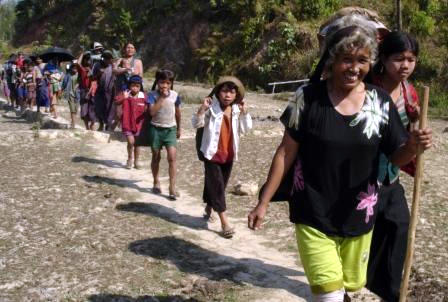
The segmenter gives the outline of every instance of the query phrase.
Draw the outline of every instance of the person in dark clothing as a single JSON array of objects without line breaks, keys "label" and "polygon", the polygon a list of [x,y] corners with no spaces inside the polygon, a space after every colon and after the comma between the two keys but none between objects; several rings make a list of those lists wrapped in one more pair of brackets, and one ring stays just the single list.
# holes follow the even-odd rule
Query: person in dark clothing
[{"label": "person in dark clothing", "polygon": [[[387,154],[391,162],[398,166],[406,164],[415,156],[418,146],[428,150],[432,144],[431,129],[417,130],[408,135],[388,94],[380,88],[363,82],[377,53],[376,30],[368,26],[351,25],[342,28],[327,37],[323,54],[308,85],[299,89],[280,119],[285,126],[283,139],[274,156],[265,187],[256,206],[248,215],[248,226],[252,229],[260,228],[270,200],[284,176],[294,163],[293,192],[290,202],[290,221],[296,224],[296,236],[301,262],[310,285],[314,301],[325,302],[344,302],[345,292],[360,290],[365,284],[372,231],[378,211],[378,162],[381,153]],[[323,71],[328,75],[326,79],[322,80]]]},{"label": "person in dark clothing", "polygon": [[[380,158],[380,168],[378,181],[382,184],[379,193],[379,203],[377,220],[373,232],[367,276],[367,288],[388,302],[399,301],[401,281],[407,246],[407,240],[410,215],[403,187],[400,183],[399,178],[400,167],[391,163],[383,153]],[[418,42],[408,34],[403,32],[392,32],[385,37],[379,48],[379,54],[380,60],[375,68],[372,77],[372,83],[384,89],[389,93],[398,112],[403,126],[409,130],[414,129],[419,116],[419,109],[417,93],[414,88],[406,79],[414,72],[419,51]],[[416,167],[412,163],[403,169],[413,176]]]}]

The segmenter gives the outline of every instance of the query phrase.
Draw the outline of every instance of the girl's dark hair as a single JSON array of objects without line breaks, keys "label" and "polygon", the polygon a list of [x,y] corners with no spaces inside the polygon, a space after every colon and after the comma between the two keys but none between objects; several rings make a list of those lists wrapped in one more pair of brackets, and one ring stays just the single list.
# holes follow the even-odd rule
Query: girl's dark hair
[{"label": "girl's dark hair", "polygon": [[157,71],[155,76],[155,80],[154,82],[151,90],[156,90],[157,82],[161,80],[163,81],[165,80],[169,80],[171,83],[171,89],[173,89],[173,86],[175,75],[171,70],[163,69],[161,69]]},{"label": "girl's dark hair", "polygon": [[409,34],[405,32],[399,31],[393,31],[385,36],[379,47],[379,57],[380,59],[374,68],[374,74],[381,74],[384,69],[382,59],[386,59],[394,54],[399,53],[406,51],[411,51],[417,58],[419,54],[419,44],[417,40]]},{"label": "girl's dark hair", "polygon": [[78,63],[84,67],[89,66],[90,64],[90,60],[91,56],[90,53],[84,53],[83,57],[82,58],[81,62]]}]

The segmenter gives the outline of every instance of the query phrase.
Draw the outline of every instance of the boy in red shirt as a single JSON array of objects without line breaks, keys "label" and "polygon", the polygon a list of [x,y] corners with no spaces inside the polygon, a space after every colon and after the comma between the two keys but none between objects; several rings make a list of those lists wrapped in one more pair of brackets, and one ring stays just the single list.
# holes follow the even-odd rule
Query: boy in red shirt
[{"label": "boy in red shirt", "polygon": [[128,82],[128,90],[124,91],[120,98],[119,96],[116,101],[117,104],[122,104],[123,108],[122,123],[122,130],[127,139],[127,143],[128,158],[126,168],[131,170],[134,157],[134,168],[139,169],[141,168],[138,161],[140,152],[140,147],[136,146],[135,141],[136,137],[138,137],[141,131],[147,108],[146,101],[146,97],[144,93],[140,91],[142,83],[142,78],[138,75],[132,75]]}]

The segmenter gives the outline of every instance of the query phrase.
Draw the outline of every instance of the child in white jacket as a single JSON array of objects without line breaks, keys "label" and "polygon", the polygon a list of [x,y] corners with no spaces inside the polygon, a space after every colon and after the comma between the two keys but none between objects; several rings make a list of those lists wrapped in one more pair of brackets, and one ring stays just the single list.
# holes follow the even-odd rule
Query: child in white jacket
[{"label": "child in white jacket", "polygon": [[249,131],[252,127],[252,120],[243,101],[245,90],[243,85],[237,77],[226,76],[219,79],[219,80],[209,97],[205,98],[197,113],[193,114],[192,123],[194,128],[204,128],[200,149],[204,160],[205,174],[203,199],[206,204],[204,217],[208,220],[212,219],[212,211],[217,212],[221,221],[222,230],[221,235],[226,238],[232,238],[235,231],[230,225],[226,213],[225,189],[232,170],[233,161],[237,159],[239,144],[239,136]]}]

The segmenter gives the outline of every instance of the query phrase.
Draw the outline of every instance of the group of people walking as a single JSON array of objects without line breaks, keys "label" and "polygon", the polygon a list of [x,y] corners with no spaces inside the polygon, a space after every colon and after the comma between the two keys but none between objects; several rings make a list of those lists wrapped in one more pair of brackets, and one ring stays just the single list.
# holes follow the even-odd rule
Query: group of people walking
[{"label": "group of people walking", "polygon": [[27,108],[32,108],[37,105],[37,109],[39,112],[41,107],[45,108],[45,112],[50,112],[57,118],[56,107],[57,102],[61,95],[61,83],[63,74],[56,61],[52,61],[45,64],[40,57],[25,57],[23,53],[19,52],[18,54],[11,54],[9,58],[2,66],[0,76],[3,95],[9,102],[12,107],[19,108],[23,110]]},{"label": "group of people walking", "polygon": [[[248,227],[255,230],[260,228],[272,198],[286,187],[291,222],[295,224],[299,254],[315,301],[349,301],[347,293],[366,286],[386,301],[397,301],[406,248],[409,214],[403,188],[399,182],[400,167],[410,174],[414,173],[412,162],[419,146],[426,150],[432,146],[431,129],[418,130],[415,126],[419,115],[418,98],[414,88],[407,80],[414,70],[419,52],[418,42],[407,33],[389,31],[367,11],[361,9],[343,15],[329,23],[322,30],[322,56],[308,84],[299,88],[281,116],[281,121],[285,127],[283,138],[274,156],[266,182],[260,194],[257,206],[248,215]],[[157,70],[151,90],[145,91],[143,84],[143,66],[141,60],[135,58],[135,47],[130,42],[124,46],[122,58],[117,58],[97,42],[90,52],[83,52],[69,68],[62,85],[67,93],[71,113],[76,114],[80,105],[81,117],[87,129],[93,130],[95,123],[99,122],[99,129],[114,130],[119,123],[126,139],[128,156],[126,167],[140,169],[140,146],[150,146],[152,151],[151,168],[153,179],[153,193],[160,194],[159,166],[162,148],[166,148],[169,167],[169,198],[176,201],[176,144],[181,135],[181,98],[173,88],[175,73],[165,69]],[[204,163],[204,219],[211,221],[218,215],[222,227],[221,236],[231,239],[235,232],[228,219],[225,192],[234,161],[238,159],[240,135],[247,133],[252,127],[252,120],[244,100],[245,87],[237,77],[223,75],[192,117],[192,126],[197,129],[196,146],[199,159]],[[31,84],[40,77],[36,75],[40,66],[24,65],[19,83],[6,80],[10,89],[16,88],[18,104],[33,105],[32,98],[24,98],[18,87],[33,87],[25,80],[33,74]],[[52,81],[54,67],[45,67],[39,81],[48,81],[50,106],[58,90]]]}]

